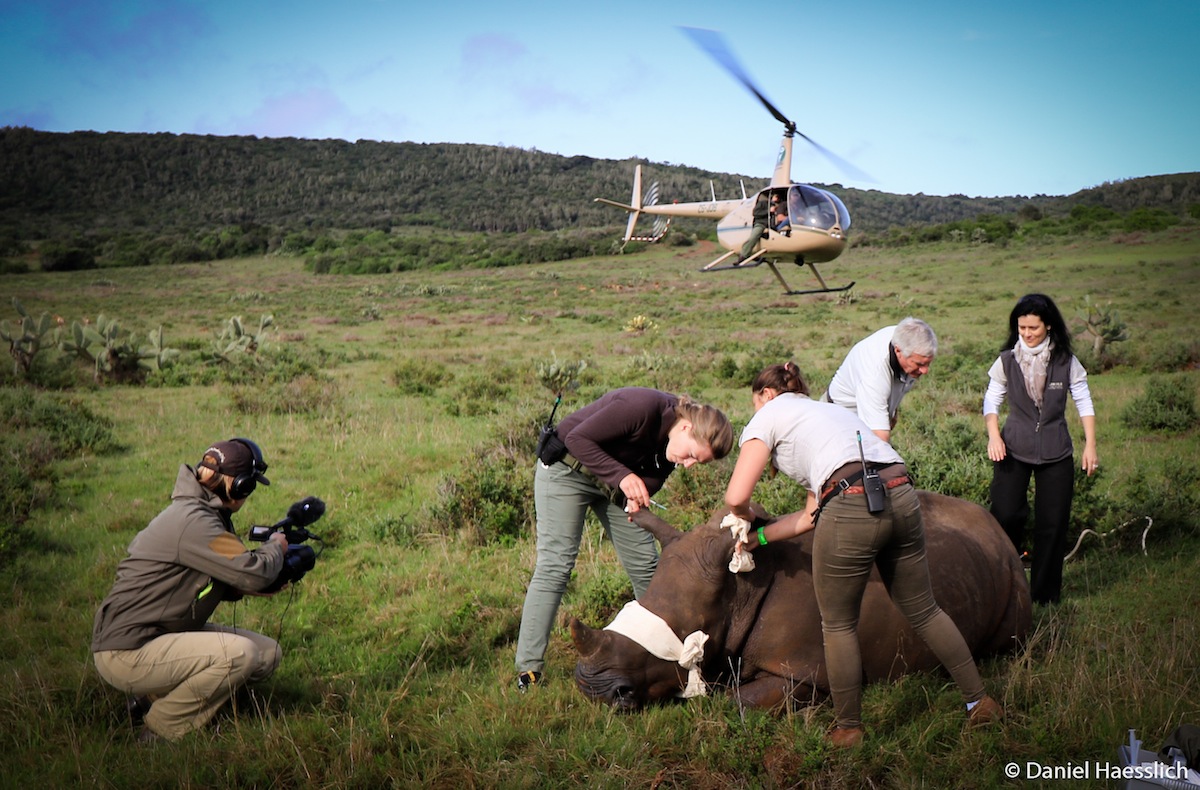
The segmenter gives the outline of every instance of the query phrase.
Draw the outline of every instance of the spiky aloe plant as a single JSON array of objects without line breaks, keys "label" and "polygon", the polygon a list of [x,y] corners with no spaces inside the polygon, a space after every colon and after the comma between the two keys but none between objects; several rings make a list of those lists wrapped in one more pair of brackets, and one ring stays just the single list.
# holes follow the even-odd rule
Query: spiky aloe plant
[{"label": "spiky aloe plant", "polygon": [[10,322],[0,322],[0,337],[9,344],[9,351],[14,360],[14,373],[19,376],[27,376],[37,355],[47,346],[45,342],[47,338],[58,325],[46,311],[36,320],[26,311],[17,298],[13,297],[12,302],[20,317],[14,322],[16,326],[11,332],[8,327]]},{"label": "spiky aloe plant", "polygon": [[73,322],[68,336],[61,340],[60,347],[64,353],[71,354],[91,363],[94,369],[94,379],[99,382],[106,377],[118,380],[137,379],[143,370],[158,370],[178,356],[178,350],[164,346],[162,326],[147,334],[148,344],[137,345],[130,334],[121,331],[118,321],[99,315],[94,325]]},{"label": "spiky aloe plant", "polygon": [[251,331],[240,316],[231,317],[224,326],[222,333],[213,343],[213,360],[220,362],[228,362],[237,356],[245,354],[253,356],[266,345],[268,330],[273,323],[273,315],[261,315],[257,330]]}]

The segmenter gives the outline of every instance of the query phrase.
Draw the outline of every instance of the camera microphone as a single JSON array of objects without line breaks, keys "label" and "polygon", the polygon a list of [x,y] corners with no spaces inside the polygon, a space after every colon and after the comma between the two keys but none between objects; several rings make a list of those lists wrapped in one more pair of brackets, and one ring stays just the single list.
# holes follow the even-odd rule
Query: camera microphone
[{"label": "camera microphone", "polygon": [[316,497],[311,496],[290,505],[285,517],[271,526],[259,525],[251,526],[248,539],[259,542],[266,542],[275,532],[282,532],[289,544],[285,554],[284,564],[279,575],[273,583],[262,591],[269,593],[278,590],[285,584],[299,581],[315,564],[318,553],[308,546],[298,545],[311,538],[324,545],[320,537],[308,531],[306,527],[314,523],[324,515],[326,507],[323,501]]},{"label": "camera microphone", "polygon": [[282,530],[289,544],[300,543],[309,539],[320,539],[305,528],[314,523],[324,515],[326,508],[325,503],[317,497],[311,496],[291,504],[284,518],[272,525],[255,525],[251,527],[248,539],[264,543],[275,532]]}]

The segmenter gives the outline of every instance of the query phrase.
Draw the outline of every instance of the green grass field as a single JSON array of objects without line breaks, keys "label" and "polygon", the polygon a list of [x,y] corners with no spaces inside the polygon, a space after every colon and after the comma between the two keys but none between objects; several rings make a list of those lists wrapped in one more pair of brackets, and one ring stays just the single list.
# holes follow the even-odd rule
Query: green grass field
[{"label": "green grass field", "polygon": [[[768,269],[701,275],[712,247],[657,248],[631,255],[500,269],[368,276],[315,276],[287,258],[0,277],[0,318],[15,318],[10,299],[70,322],[105,315],[142,334],[163,325],[166,343],[182,350],[184,364],[148,385],[92,385],[85,375],[64,395],[110,420],[116,452],[78,451],[53,463],[52,493],[19,529],[15,550],[0,556],[0,786],[375,787],[991,787],[1041,784],[1004,778],[1005,764],[1113,763],[1130,727],[1154,750],[1180,722],[1200,723],[1200,626],[1195,615],[1200,564],[1200,434],[1133,427],[1125,416],[1154,380],[1194,401],[1200,379],[1195,313],[1200,303],[1200,227],[1191,223],[1154,236],[1004,247],[957,245],[852,250],[822,269],[829,283],[858,281],[845,295],[784,296]],[[1095,529],[1067,566],[1064,604],[1034,611],[1035,631],[1024,651],[984,662],[986,684],[1011,714],[1002,727],[965,734],[956,690],[944,674],[923,674],[868,689],[863,706],[870,739],[862,750],[832,754],[821,739],[832,718],[828,705],[772,714],[744,710],[722,695],[621,716],[588,701],[573,687],[574,652],[564,628],[554,634],[545,686],[518,695],[512,662],[521,605],[535,555],[530,520],[532,445],[554,398],[538,381],[537,366],[556,359],[589,363],[560,415],[613,387],[638,384],[689,394],[725,409],[739,430],[751,414],[747,379],[764,363],[796,360],[819,393],[852,342],[911,313],[932,323],[942,344],[931,374],[906,398],[894,442],[926,487],[982,502],[991,475],[979,403],[1013,303],[1030,290],[1050,293],[1073,324],[1086,299],[1117,309],[1131,336],[1088,362],[1098,421],[1100,474],[1078,485],[1074,530]],[[326,538],[326,550],[294,594],[223,605],[215,619],[279,636],[285,655],[278,674],[176,746],[139,747],[123,717],[123,697],[96,676],[88,649],[92,618],[131,537],[166,504],[179,463],[194,463],[210,441],[236,435],[254,437],[266,452],[272,485],[258,491],[236,519],[240,530],[279,519],[292,501],[311,494],[325,499],[329,513],[312,528]],[[292,361],[275,378],[212,379],[199,359],[233,315],[255,325],[264,313],[275,316],[263,358]],[[602,626],[628,590],[610,547],[592,524],[561,612]],[[670,521],[686,529],[720,503],[732,460],[675,473],[660,497]],[[776,512],[803,502],[794,485],[778,479],[759,489]],[[785,272],[793,288],[808,284],[804,271]],[[1138,539],[1151,518],[1144,556]],[[29,387],[9,375],[4,389]]]}]

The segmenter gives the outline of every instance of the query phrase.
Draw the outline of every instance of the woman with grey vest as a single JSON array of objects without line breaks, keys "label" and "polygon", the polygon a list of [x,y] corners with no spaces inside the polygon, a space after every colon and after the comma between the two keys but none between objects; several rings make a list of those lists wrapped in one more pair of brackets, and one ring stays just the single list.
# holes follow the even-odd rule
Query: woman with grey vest
[{"label": "woman with grey vest", "polygon": [[[1008,338],[999,357],[989,370],[990,381],[984,397],[983,412],[988,435],[988,457],[995,463],[991,491],[991,511],[1007,533],[1016,550],[1021,553],[1029,510],[1027,492],[1031,476],[1035,483],[1031,565],[1031,594],[1035,603],[1056,603],[1061,599],[1062,575],[1074,481],[1073,446],[1065,415],[1068,394],[1074,401],[1086,436],[1080,467],[1090,476],[1098,466],[1094,411],[1085,369],[1072,353],[1070,333],[1058,308],[1048,295],[1030,294],[1021,298],[1010,313]],[[999,425],[999,409],[1007,398],[1010,410],[1002,430]]]}]

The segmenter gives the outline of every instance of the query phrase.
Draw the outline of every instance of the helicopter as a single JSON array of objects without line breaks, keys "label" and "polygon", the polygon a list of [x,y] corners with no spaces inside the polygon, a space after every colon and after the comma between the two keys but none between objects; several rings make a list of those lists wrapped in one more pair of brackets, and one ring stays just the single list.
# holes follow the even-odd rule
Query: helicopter
[{"label": "helicopter", "polygon": [[[684,27],[680,29],[756,96],[773,117],[785,126],[772,178],[767,186],[748,196],[743,182],[741,198],[718,200],[710,183],[711,200],[703,202],[660,204],[658,182],[642,193],[642,164],[635,165],[632,195],[629,204],[597,197],[595,201],[630,213],[623,244],[633,241],[654,242],[664,237],[674,216],[716,219],[718,241],[727,251],[700,270],[706,272],[750,269],[766,263],[788,295],[842,292],[852,288],[855,282],[837,287],[829,287],[815,265],[835,260],[846,248],[851,220],[847,207],[836,194],[812,185],[793,182],[790,175],[794,138],[799,136],[847,174],[869,182],[872,178],[796,129],[796,125],[771,103],[746,74],[716,31]],[[789,258],[799,267],[807,266],[821,286],[805,290],[792,290],[777,266]],[[754,232],[755,205],[768,216],[768,228],[744,258],[740,251]],[[641,235],[634,233],[643,214],[656,217],[651,231]]]}]

